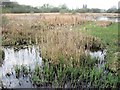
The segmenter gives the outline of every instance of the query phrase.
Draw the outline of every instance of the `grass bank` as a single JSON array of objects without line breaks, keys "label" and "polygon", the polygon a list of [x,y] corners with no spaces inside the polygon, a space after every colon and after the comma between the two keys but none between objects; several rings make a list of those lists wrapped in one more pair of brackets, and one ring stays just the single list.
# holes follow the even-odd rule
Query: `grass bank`
[{"label": "grass bank", "polygon": [[76,30],[80,30],[82,32],[87,35],[91,35],[96,37],[99,38],[106,47],[107,53],[106,59],[107,63],[107,65],[111,70],[115,72],[119,72],[120,68],[119,65],[120,61],[119,56],[120,55],[118,45],[119,44],[118,37],[119,33],[118,32],[118,27],[119,23],[113,23],[109,26],[102,27],[102,26],[97,25],[97,22],[89,22],[91,23],[87,23],[77,28]]}]

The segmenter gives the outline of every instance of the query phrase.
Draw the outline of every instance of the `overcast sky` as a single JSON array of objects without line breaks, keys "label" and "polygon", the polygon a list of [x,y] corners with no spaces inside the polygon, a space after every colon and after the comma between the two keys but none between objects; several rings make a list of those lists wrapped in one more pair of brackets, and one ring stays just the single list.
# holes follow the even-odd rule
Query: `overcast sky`
[{"label": "overcast sky", "polygon": [[34,6],[42,6],[44,4],[49,4],[54,6],[58,6],[64,4],[66,4],[70,9],[75,8],[73,9],[78,8],[82,8],[83,4],[87,4],[87,7],[90,8],[95,8],[106,9],[110,8],[114,6],[118,7],[118,4],[119,0],[9,0],[11,1],[15,1],[19,3],[20,4],[22,4]]}]

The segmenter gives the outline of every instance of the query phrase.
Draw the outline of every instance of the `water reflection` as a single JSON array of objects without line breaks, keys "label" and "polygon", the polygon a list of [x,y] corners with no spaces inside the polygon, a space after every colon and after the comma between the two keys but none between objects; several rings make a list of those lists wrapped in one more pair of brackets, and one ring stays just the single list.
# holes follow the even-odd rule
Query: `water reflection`
[{"label": "water reflection", "polygon": [[[42,58],[40,56],[40,51],[39,47],[35,46],[33,46],[23,49],[21,49],[17,51],[16,52],[14,48],[3,48],[3,50],[5,53],[5,57],[3,63],[1,68],[0,66],[0,79],[2,80],[3,84],[4,85],[8,88],[32,88],[34,87],[30,79],[31,76],[35,68],[36,64],[40,65],[41,67],[42,62]],[[104,58],[106,53],[107,52],[103,51],[104,52],[100,51],[93,52],[89,51],[89,53],[86,49],[86,53],[90,54],[91,57],[93,58],[97,58],[98,62],[97,64],[98,69],[102,67],[104,67],[105,63],[104,62]],[[18,66],[20,69],[23,65],[24,66],[29,70],[31,71],[26,75],[22,72],[20,73],[19,78],[16,77],[15,68],[15,66]]]},{"label": "water reflection", "polygon": [[25,87],[29,88],[33,87],[31,82],[30,81],[29,77],[23,77],[25,76],[21,75],[18,80],[16,77],[15,72],[15,68],[16,64],[18,66],[25,66],[32,71],[33,70],[34,70],[36,64],[41,65],[42,59],[40,56],[39,47],[35,46],[31,46],[33,47],[27,47],[29,48],[18,50],[20,51],[15,51],[14,48],[5,48],[3,49],[5,53],[5,59],[4,59],[2,67],[0,67],[0,78],[5,86],[8,88],[21,88],[19,87],[25,88]]},{"label": "water reflection", "polygon": [[91,57],[92,58],[96,58],[98,61],[97,65],[99,69],[100,68],[101,68],[105,66],[105,60],[106,50],[102,51],[98,50],[100,51],[95,52],[91,52],[91,50],[89,53]]},{"label": "water reflection", "polygon": [[101,21],[107,21],[116,22],[120,22],[120,17],[112,17],[100,16],[102,17],[97,17],[96,20]]}]

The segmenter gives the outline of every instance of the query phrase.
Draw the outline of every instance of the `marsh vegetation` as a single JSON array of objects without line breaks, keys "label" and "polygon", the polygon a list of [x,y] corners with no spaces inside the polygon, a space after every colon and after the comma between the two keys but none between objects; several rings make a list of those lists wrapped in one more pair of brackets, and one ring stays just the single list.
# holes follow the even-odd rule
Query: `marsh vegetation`
[{"label": "marsh vegetation", "polygon": [[[32,64],[30,64],[34,66],[33,70],[27,66],[23,64],[19,65],[15,65],[14,69],[15,73],[14,73],[18,79],[23,75],[29,77],[29,82],[33,85],[29,87],[40,87],[71,88],[107,88],[119,88],[119,79],[118,81],[119,76],[118,71],[119,73],[119,61],[118,54],[119,56],[118,45],[118,25],[119,23],[107,21],[98,21],[88,20],[83,16],[76,14],[78,15],[68,14],[54,14],[56,15],[48,14],[40,14],[36,15],[32,14],[26,15],[28,14],[24,15],[8,15],[4,16],[6,20],[4,21],[5,23],[8,19],[10,21],[4,24],[6,25],[1,26],[3,27],[2,32],[2,46],[6,47],[7,46],[12,47],[19,52],[22,49],[27,51],[26,46],[35,45],[39,47],[40,49],[36,52],[40,52],[39,57],[43,58],[42,59],[41,65],[36,63]],[[103,67],[98,67],[98,63],[100,66],[101,59],[97,58],[91,58],[90,54],[88,53],[92,52],[93,53],[98,51],[101,51],[101,53],[107,53],[105,54],[104,55],[103,62],[105,62]],[[8,73],[6,73],[7,76],[12,76]],[[24,54],[29,57],[30,54]],[[26,58],[29,59],[31,58]]]}]

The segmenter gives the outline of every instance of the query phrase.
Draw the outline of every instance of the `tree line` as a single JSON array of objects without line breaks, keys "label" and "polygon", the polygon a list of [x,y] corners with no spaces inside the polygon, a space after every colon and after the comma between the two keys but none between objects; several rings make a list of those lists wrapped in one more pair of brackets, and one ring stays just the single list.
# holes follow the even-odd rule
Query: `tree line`
[{"label": "tree line", "polygon": [[83,5],[83,8],[74,9],[70,9],[64,4],[57,7],[47,4],[45,4],[39,7],[34,7],[27,5],[21,5],[16,2],[11,2],[8,0],[10,2],[2,2],[2,6],[1,4],[2,8],[2,13],[74,13],[72,14],[79,13],[118,13],[120,12],[120,8],[118,9],[115,7],[109,8],[108,10],[104,10],[97,8],[91,8],[91,9],[86,7],[86,6]]}]

